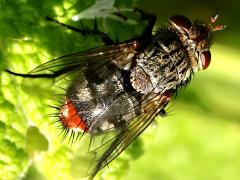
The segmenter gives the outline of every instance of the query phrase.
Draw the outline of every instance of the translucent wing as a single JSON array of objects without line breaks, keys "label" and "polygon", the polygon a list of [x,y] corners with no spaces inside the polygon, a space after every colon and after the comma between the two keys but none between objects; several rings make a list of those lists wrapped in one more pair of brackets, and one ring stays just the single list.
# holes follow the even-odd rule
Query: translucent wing
[{"label": "translucent wing", "polygon": [[[136,50],[134,41],[130,41],[128,42],[124,42],[119,44],[100,47],[68,55],[57,58],[49,61],[38,66],[27,74],[18,73],[7,70],[6,71],[11,74],[18,76],[24,77],[22,84],[23,89],[30,94],[31,94],[35,88],[42,89],[38,91],[39,95],[47,98],[51,97],[52,98],[54,94],[63,94],[62,90],[68,89],[68,87],[76,77],[81,76],[82,71],[88,71],[88,73],[100,71],[104,74],[111,73],[103,69],[105,64],[113,64],[120,68],[124,68],[128,63],[132,61],[132,57],[137,53]],[[60,88],[55,88],[55,92],[48,90],[54,85],[57,87],[62,87]],[[28,78],[35,79],[30,81]],[[94,73],[93,76],[94,79]]]},{"label": "translucent wing", "polygon": [[135,49],[134,42],[128,42],[120,44],[100,47],[88,50],[65,56],[60,57],[47,62],[38,66],[27,74],[21,74],[17,73],[7,70],[6,71],[12,74],[19,76],[33,78],[55,78],[65,74],[70,73],[77,70],[84,70],[85,67],[96,69],[111,61],[117,65],[117,66],[122,67],[126,65],[126,64],[132,60],[128,56],[132,54],[131,58],[136,53]]},{"label": "translucent wing", "polygon": [[[134,140],[136,138],[150,125],[155,118],[164,108],[168,103],[170,99],[170,96],[160,95],[162,96],[156,95],[144,103],[143,108],[146,112],[141,113],[140,115],[130,120],[130,121],[124,128],[120,129],[116,135],[111,139],[104,143],[103,144],[102,146],[107,146],[107,148],[102,153],[96,163],[90,170],[90,179],[93,179],[98,172],[100,170],[106,166],[112,161],[131,144]],[[98,154],[98,152],[100,152],[102,147],[100,147],[92,151],[93,153]]]}]

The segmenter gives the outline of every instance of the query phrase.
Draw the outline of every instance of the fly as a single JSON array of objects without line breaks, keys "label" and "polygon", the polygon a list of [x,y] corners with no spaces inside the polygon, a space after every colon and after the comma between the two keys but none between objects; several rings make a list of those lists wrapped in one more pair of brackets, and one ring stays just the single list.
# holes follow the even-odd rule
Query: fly
[{"label": "fly", "polygon": [[[98,136],[110,134],[114,131],[112,138],[102,142],[101,146],[92,151],[99,156],[92,167],[90,167],[88,174],[92,180],[98,172],[112,161],[132,143],[134,139],[140,135],[154,120],[157,115],[164,117],[167,116],[165,109],[169,102],[179,89],[188,85],[193,75],[197,72],[208,68],[211,60],[210,46],[212,39],[212,31],[223,30],[226,26],[214,26],[217,16],[212,17],[209,24],[198,21],[192,22],[186,17],[179,15],[172,16],[169,20],[168,25],[163,26],[153,32],[153,28],[156,19],[155,15],[147,14],[140,10],[137,10],[148,23],[142,35],[133,39],[119,43],[115,43],[107,34],[98,30],[96,23],[93,30],[85,29],[79,29],[62,23],[50,18],[47,19],[64,27],[85,35],[98,35],[105,44],[104,46],[73,54],[56,58],[38,66],[27,74],[22,74],[6,70],[10,74],[27,78],[52,78],[56,80],[62,80],[66,77],[76,75],[66,89],[61,105],[57,107],[58,111],[57,116],[66,134],[70,133],[73,140],[85,134],[89,134],[92,138]],[[105,149],[102,152],[103,145]]]}]

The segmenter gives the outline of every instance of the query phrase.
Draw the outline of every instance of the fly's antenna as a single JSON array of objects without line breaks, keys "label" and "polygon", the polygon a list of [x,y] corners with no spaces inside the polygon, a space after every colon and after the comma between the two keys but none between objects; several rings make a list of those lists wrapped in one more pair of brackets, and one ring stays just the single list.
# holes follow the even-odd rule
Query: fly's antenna
[{"label": "fly's antenna", "polygon": [[212,32],[215,31],[220,31],[227,28],[227,26],[225,25],[219,25],[213,26],[216,21],[217,21],[218,17],[218,13],[215,13],[210,19],[209,28]]}]

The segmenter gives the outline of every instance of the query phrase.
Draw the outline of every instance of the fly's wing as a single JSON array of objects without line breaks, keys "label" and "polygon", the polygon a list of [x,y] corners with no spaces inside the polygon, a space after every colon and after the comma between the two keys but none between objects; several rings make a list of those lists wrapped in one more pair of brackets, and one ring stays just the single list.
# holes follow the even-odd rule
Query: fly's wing
[{"label": "fly's wing", "polygon": [[[120,68],[124,68],[132,59],[128,57],[133,57],[136,53],[135,42],[126,42],[120,44],[105,46],[92,49],[64,56],[51,60],[38,66],[27,74],[22,74],[6,70],[9,73],[18,76],[25,77],[22,84],[25,91],[31,94],[37,89],[39,89],[38,93],[41,94],[41,97],[53,97],[54,94],[62,94],[62,90],[68,89],[69,84],[87,68],[92,72],[99,70],[105,65],[110,63],[114,64]],[[61,88],[55,89],[58,93],[49,91],[49,88],[54,85]],[[28,80],[30,77],[32,80]],[[101,72],[104,73],[109,73],[107,72]]]},{"label": "fly's wing", "polygon": [[125,43],[107,46],[100,47],[69,55],[60,57],[47,62],[38,66],[27,74],[22,74],[16,73],[8,70],[6,71],[14,75],[19,76],[30,78],[56,78],[61,76],[72,72],[76,70],[84,70],[85,67],[93,66],[93,68],[97,68],[111,61],[116,64],[120,68],[125,66],[131,59],[127,58],[132,54],[133,56],[136,52],[135,49],[134,42]]},{"label": "fly's wing", "polygon": [[[134,140],[136,138],[150,125],[155,118],[160,112],[162,110],[163,110],[168,103],[170,99],[170,96],[166,98],[166,96],[162,95],[157,95],[146,101],[143,105],[143,111],[145,111],[138,116],[131,119],[126,125],[126,126],[121,129],[111,138],[103,142],[102,146],[99,147],[90,151],[91,153],[96,155],[95,159],[96,158],[98,158],[95,163],[93,163],[92,167],[90,167],[89,173],[90,179],[93,179],[98,172],[100,170],[106,166],[112,161],[131,144]],[[104,151],[101,150],[104,149]]]}]

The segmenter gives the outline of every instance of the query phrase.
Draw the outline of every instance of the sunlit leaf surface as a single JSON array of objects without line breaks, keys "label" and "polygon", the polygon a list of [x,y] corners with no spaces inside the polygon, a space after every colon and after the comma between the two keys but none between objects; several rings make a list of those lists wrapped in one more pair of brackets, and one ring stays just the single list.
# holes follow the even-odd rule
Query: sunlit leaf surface
[{"label": "sunlit leaf surface", "polygon": [[[198,5],[191,1],[171,1],[171,8],[168,1],[129,1],[125,0],[111,1],[97,1],[105,11],[97,11],[95,1],[81,0],[76,1],[64,0],[58,1],[32,0],[6,1],[0,0],[0,69],[9,68],[15,71],[24,73],[29,71],[37,65],[55,57],[102,45],[97,37],[85,38],[76,33],[63,29],[45,20],[46,16],[55,17],[64,22],[81,28],[78,21],[74,22],[70,19],[77,15],[80,19],[85,17],[90,12],[94,13],[94,18],[98,18],[99,28],[110,34],[113,39],[125,40],[140,33],[144,24],[132,15],[133,20],[125,22],[113,17],[110,12],[123,9],[127,14],[129,8],[140,6],[144,9],[151,10],[158,15],[158,25],[166,21],[168,17],[174,14],[183,14],[193,19],[200,18],[206,20],[216,9],[220,9],[220,22],[227,24],[230,28],[224,32],[216,34],[212,51],[212,61],[209,69],[197,74],[188,88],[181,92],[174,103],[168,108],[169,116],[165,119],[157,118],[156,123],[151,127],[122,155],[100,174],[97,178],[112,179],[155,179],[188,180],[197,179],[201,180],[212,179],[225,180],[229,179],[236,180],[240,179],[240,125],[239,96],[240,82],[239,26],[231,27],[237,24],[237,2],[233,4],[222,1],[215,5],[204,1]],[[28,86],[22,86],[22,79],[18,77],[13,77],[1,71],[0,83],[0,179],[75,179],[81,177],[78,170],[82,166],[87,166],[84,162],[84,156],[81,152],[80,142],[69,146],[68,141],[61,142],[60,132],[55,125],[50,125],[53,119],[44,116],[52,111],[45,105],[53,103],[54,99],[41,98],[43,97],[51,97],[51,90],[47,84],[42,83],[42,88],[47,91],[38,90],[39,81],[23,83]],[[95,19],[81,19],[86,26],[92,27]]]}]

